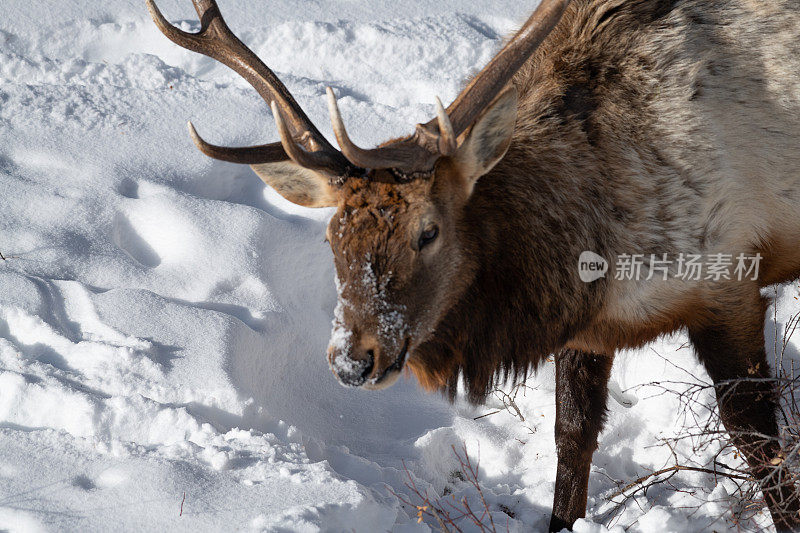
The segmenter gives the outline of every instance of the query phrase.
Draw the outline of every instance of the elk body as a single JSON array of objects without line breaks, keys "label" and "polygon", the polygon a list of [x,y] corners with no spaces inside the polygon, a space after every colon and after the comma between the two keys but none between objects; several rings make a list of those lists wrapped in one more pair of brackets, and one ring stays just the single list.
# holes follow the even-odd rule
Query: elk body
[{"label": "elk body", "polygon": [[[203,25],[199,34],[189,34],[172,27],[148,0],[154,18],[164,34],[180,45],[218,59],[244,76],[272,106],[282,142],[247,149],[210,146],[191,130],[198,147],[211,157],[251,165],[260,177],[288,199],[301,205],[337,207],[328,229],[340,293],[327,360],[342,384],[376,390],[390,385],[407,366],[424,387],[454,392],[461,378],[471,401],[481,402],[499,377],[523,375],[550,354],[556,353],[556,437],[558,464],[551,530],[568,527],[585,513],[590,462],[603,422],[610,369],[615,351],[636,347],[683,327],[716,386],[721,418],[761,485],[777,527],[787,531],[799,525],[794,487],[770,477],[767,464],[779,454],[773,386],[765,379],[731,380],[769,377],[763,332],[766,306],[760,288],[800,277],[800,5],[796,0],[757,2],[750,0],[544,0],[524,26],[446,110],[439,104],[437,117],[408,136],[367,151],[349,140],[331,90],[328,97],[340,153],[325,140],[273,73],[228,30],[213,0],[193,0]],[[665,277],[649,275],[655,266],[645,262],[638,280],[607,276],[587,284],[580,279],[577,262],[585,250],[611,260],[623,254],[761,255],[758,279],[680,279],[673,265]]]}]

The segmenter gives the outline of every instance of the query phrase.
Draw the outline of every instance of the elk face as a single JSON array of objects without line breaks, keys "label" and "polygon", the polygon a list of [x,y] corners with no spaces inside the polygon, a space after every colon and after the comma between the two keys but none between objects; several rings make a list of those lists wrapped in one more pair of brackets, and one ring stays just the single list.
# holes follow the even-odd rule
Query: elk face
[{"label": "elk face", "polygon": [[435,328],[437,321],[447,307],[447,298],[453,291],[462,262],[452,197],[448,196],[450,182],[442,177],[401,184],[363,179],[351,180],[343,187],[339,208],[328,226],[328,237],[334,254],[339,296],[328,354],[331,369],[343,385],[377,389],[391,385],[398,377],[407,357]]},{"label": "elk face", "polygon": [[[333,127],[341,151],[334,148],[314,126],[285,87],[269,68],[230,31],[214,0],[192,0],[202,25],[199,33],[188,33],[170,24],[152,0],[146,2],[157,27],[174,43],[218,60],[242,75],[270,105],[282,141],[254,147],[234,148],[211,145],[200,138],[190,123],[190,132],[198,148],[208,156],[230,162],[250,164],[259,176],[289,201],[309,207],[337,206],[338,210],[329,225],[328,236],[335,258],[339,295],[328,359],[341,384],[376,389],[395,382],[408,356],[429,337],[467,282],[468,258],[463,257],[461,218],[476,181],[501,160],[509,146],[516,118],[516,89],[506,88],[512,76],[531,55],[559,20],[570,0],[544,0],[523,27],[445,111],[438,99],[437,117],[426,124],[418,124],[414,135],[370,150],[359,148],[348,138],[332,89],[327,91]],[[425,361],[414,361],[414,367],[425,367]]]},{"label": "elk face", "polygon": [[481,117],[453,156],[439,158],[429,177],[398,184],[389,170],[372,171],[364,178],[348,180],[338,192],[338,210],[329,223],[327,235],[334,254],[339,295],[328,356],[331,369],[343,385],[375,389],[385,388],[397,381],[407,357],[413,357],[414,349],[429,338],[444,315],[456,302],[469,280],[470,265],[468,256],[464,258],[460,220],[476,180],[490,170],[506,153],[514,127],[516,115],[516,94],[513,89],[505,92]]}]

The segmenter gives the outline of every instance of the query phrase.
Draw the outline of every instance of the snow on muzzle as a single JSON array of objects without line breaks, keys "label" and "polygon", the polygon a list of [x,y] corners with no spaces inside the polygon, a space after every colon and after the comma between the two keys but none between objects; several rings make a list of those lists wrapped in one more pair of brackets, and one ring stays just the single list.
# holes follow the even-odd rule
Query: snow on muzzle
[{"label": "snow on muzzle", "polygon": [[327,355],[330,368],[341,384],[345,386],[377,390],[389,387],[397,381],[407,359],[411,337],[406,307],[393,303],[384,286],[375,279],[373,269],[367,265],[358,283],[349,286],[336,278],[337,289],[339,297],[334,312],[333,327]]},{"label": "snow on muzzle", "polygon": [[372,335],[355,335],[351,333],[347,336],[347,342],[343,344],[339,333],[335,329],[328,350],[328,360],[331,370],[342,385],[350,387],[362,387],[369,390],[378,390],[389,387],[397,381],[404,366],[408,353],[408,338],[401,343],[392,342],[385,345]]}]

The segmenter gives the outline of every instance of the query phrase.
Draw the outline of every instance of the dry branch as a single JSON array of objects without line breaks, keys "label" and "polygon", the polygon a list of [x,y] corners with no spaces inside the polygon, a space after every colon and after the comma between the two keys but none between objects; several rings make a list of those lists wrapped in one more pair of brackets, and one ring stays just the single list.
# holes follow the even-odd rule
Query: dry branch
[{"label": "dry branch", "polygon": [[[403,464],[404,470],[407,480],[405,484],[412,496],[417,498],[420,502],[414,504],[405,494],[399,494],[390,488],[389,491],[405,505],[415,509],[418,521],[421,522],[427,517],[435,521],[441,530],[445,532],[463,532],[459,524],[462,520],[468,520],[478,527],[479,531],[489,533],[496,533],[497,529],[478,478],[479,463],[474,464],[467,453],[466,444],[462,444],[462,450],[460,454],[453,445],[452,450],[459,463],[459,477],[470,484],[478,494],[480,502],[480,508],[474,510],[466,496],[456,501],[454,494],[449,498],[428,495],[427,490],[420,490],[404,461]],[[506,530],[510,527],[507,521]]]},{"label": "dry branch", "polygon": [[[736,487],[729,500],[734,522],[739,530],[759,530],[758,525],[750,520],[766,505],[760,487],[764,483],[796,486],[800,476],[800,411],[797,400],[800,384],[800,376],[793,361],[787,361],[785,355],[793,335],[800,329],[800,312],[792,315],[779,332],[777,310],[774,315],[775,327],[774,358],[774,378],[745,378],[728,382],[726,394],[732,394],[738,386],[747,383],[772,382],[780,395],[779,413],[782,454],[762,465],[771,473],[759,483],[744,467],[740,469],[725,464],[718,459],[726,452],[732,452],[735,459],[740,459],[738,452],[731,443],[731,436],[751,438],[754,442],[767,442],[775,437],[753,433],[732,434],[724,428],[720,419],[713,384],[697,380],[691,373],[660,355],[663,360],[691,378],[684,381],[678,380],[653,382],[633,387],[637,389],[655,391],[644,397],[649,398],[670,395],[679,400],[679,419],[684,429],[676,436],[662,441],[662,445],[668,446],[672,456],[670,465],[645,474],[628,483],[612,480],[618,487],[604,498],[615,506],[602,514],[603,518],[609,525],[621,516],[621,512],[629,502],[639,503],[634,497],[656,485],[667,484],[675,490],[688,493],[698,499],[697,510],[708,501],[708,488],[683,481],[679,487],[671,480],[680,472],[698,472],[714,476],[715,480],[726,479],[734,482]],[[698,464],[695,459],[716,448],[711,464]],[[680,460],[675,450],[678,443],[688,443],[688,451]],[[777,502],[778,506],[785,505],[789,502]]]}]

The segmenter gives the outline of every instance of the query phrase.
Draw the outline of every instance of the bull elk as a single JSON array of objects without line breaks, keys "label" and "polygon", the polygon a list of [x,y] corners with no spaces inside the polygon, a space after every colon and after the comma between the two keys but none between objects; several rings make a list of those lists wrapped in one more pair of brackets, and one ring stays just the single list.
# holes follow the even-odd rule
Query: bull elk
[{"label": "bull elk", "polygon": [[[326,231],[334,256],[339,296],[327,358],[341,384],[375,390],[390,386],[406,366],[426,389],[445,391],[452,398],[461,379],[471,402],[482,402],[498,379],[517,378],[556,353],[556,441],[558,461],[551,531],[567,527],[585,514],[590,463],[604,419],[609,375],[614,354],[683,328],[714,382],[721,418],[760,486],[779,531],[800,526],[795,488],[772,477],[767,466],[780,454],[775,411],[777,396],[769,377],[763,329],[767,304],[759,289],[800,277],[800,4],[795,0],[572,0],[544,0],[527,21],[446,110],[437,99],[437,116],[407,136],[370,149],[359,148],[348,136],[332,89],[326,92],[338,150],[325,139],[272,71],[228,29],[214,0],[193,0],[202,25],[198,34],[177,29],[147,0],[155,24],[172,42],[222,62],[244,77],[270,105],[281,141],[260,146],[231,148],[209,144],[189,125],[197,148],[212,158],[251,165],[258,176],[287,199],[302,206],[338,208]],[[728,276],[686,278],[674,262],[656,276],[655,257],[758,256],[759,274],[740,279]],[[606,275],[593,281],[581,279],[578,259],[587,251],[607,259],[644,256],[640,277]]]}]

